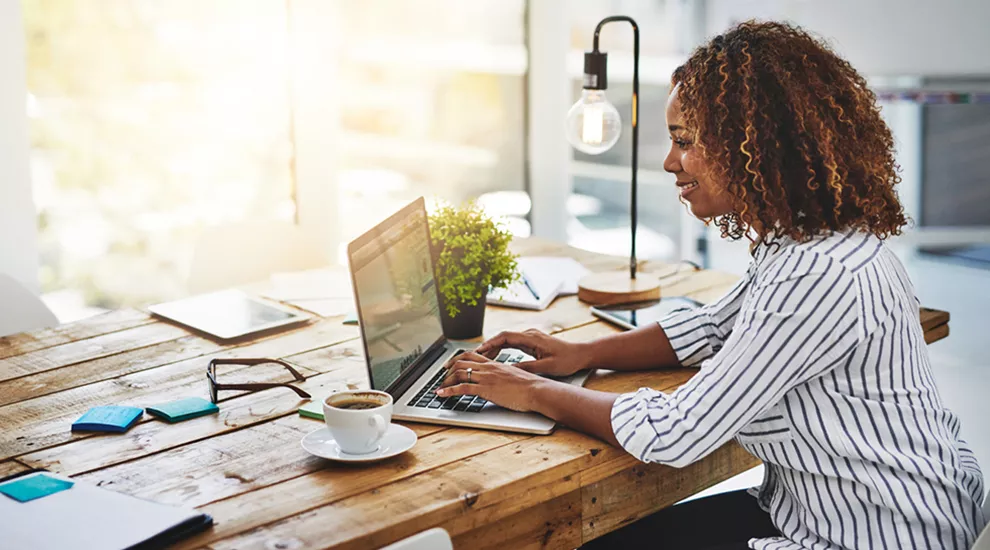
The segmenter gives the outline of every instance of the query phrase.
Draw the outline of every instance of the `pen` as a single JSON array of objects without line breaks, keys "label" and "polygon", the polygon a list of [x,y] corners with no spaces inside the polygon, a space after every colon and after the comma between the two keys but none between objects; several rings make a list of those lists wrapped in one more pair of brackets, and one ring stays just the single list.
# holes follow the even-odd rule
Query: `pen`
[{"label": "pen", "polygon": [[526,286],[538,302],[541,298],[534,288],[528,279],[525,274],[522,274],[522,280]]}]

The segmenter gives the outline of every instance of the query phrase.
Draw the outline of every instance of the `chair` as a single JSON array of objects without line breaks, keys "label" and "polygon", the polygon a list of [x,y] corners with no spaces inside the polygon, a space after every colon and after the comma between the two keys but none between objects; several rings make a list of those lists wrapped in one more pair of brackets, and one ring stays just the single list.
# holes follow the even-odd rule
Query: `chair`
[{"label": "chair", "polygon": [[196,294],[264,280],[274,273],[282,271],[299,271],[327,266],[330,258],[316,239],[291,223],[275,221],[230,224],[206,229],[200,236],[195,246],[186,285],[189,292]]},{"label": "chair", "polygon": [[57,318],[45,304],[40,299],[11,277],[5,274],[0,274],[0,337],[22,332],[55,326],[59,324]]},{"label": "chair", "polygon": [[443,528],[432,528],[382,548],[381,550],[453,550],[452,542],[448,533]]}]

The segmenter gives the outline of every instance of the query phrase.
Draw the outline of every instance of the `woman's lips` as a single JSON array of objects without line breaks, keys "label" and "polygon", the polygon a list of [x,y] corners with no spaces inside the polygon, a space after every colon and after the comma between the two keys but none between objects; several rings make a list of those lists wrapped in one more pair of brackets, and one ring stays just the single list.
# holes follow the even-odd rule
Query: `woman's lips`
[{"label": "woman's lips", "polygon": [[678,182],[677,185],[681,197],[686,199],[689,195],[695,191],[699,186],[697,181],[693,181],[691,182]]}]

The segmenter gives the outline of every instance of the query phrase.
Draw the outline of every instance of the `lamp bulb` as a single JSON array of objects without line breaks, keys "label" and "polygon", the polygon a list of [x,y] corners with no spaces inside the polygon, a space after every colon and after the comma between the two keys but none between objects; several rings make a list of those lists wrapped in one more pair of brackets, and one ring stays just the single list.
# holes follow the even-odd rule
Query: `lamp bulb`
[{"label": "lamp bulb", "polygon": [[618,140],[621,134],[622,124],[618,111],[606,98],[604,90],[582,89],[582,96],[569,110],[567,116],[567,138],[572,146],[582,152],[593,155],[601,154],[611,148]]}]

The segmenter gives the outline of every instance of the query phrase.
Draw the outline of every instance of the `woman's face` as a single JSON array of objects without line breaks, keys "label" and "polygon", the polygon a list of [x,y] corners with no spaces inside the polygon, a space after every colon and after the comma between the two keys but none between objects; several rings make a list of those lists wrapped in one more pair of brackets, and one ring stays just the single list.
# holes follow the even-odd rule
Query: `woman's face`
[{"label": "woman's face", "polygon": [[727,193],[721,192],[719,184],[710,175],[710,171],[700,149],[694,143],[695,129],[688,127],[682,113],[678,96],[679,84],[671,91],[666,108],[666,116],[672,142],[671,148],[664,162],[664,169],[677,177],[676,183],[681,198],[689,204],[692,214],[699,218],[711,218],[729,213],[733,210]]}]

